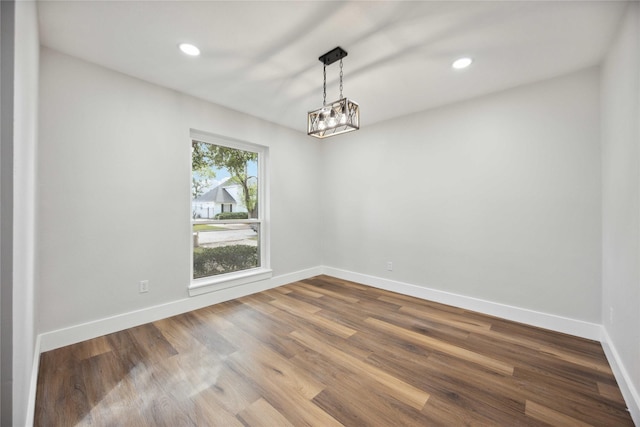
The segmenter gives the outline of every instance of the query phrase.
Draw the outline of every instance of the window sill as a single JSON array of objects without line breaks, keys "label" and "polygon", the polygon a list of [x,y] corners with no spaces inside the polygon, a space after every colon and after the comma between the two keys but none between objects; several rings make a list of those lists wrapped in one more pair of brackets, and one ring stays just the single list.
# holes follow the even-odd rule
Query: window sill
[{"label": "window sill", "polygon": [[265,268],[256,268],[239,272],[193,280],[188,288],[189,296],[195,296],[217,291],[250,283],[268,279],[272,277],[272,270]]}]

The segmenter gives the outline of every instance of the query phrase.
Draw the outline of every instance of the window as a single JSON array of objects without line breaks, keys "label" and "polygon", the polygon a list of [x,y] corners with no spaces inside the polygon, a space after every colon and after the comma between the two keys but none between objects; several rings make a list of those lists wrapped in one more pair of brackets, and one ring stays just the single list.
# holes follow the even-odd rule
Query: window
[{"label": "window", "polygon": [[191,131],[191,220],[190,231],[192,238],[192,259],[190,296],[271,277],[269,266],[267,213],[268,209],[268,194],[266,190],[266,180],[267,148],[206,133]]}]

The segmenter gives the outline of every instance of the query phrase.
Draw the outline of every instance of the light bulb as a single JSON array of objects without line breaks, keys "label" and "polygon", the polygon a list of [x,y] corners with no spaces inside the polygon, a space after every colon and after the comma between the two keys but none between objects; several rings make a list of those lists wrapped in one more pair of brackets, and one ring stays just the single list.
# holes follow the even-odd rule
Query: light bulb
[{"label": "light bulb", "polygon": [[327,123],[329,127],[333,127],[336,126],[337,121],[336,120],[335,113],[332,112],[332,113],[329,118],[327,122]]}]

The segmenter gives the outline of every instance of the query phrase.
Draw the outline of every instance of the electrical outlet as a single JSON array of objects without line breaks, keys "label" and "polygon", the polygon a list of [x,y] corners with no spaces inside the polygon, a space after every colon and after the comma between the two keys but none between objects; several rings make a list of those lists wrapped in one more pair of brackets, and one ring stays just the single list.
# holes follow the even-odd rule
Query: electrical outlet
[{"label": "electrical outlet", "polygon": [[139,282],[139,293],[147,293],[149,290],[149,281],[147,280],[143,280]]},{"label": "electrical outlet", "polygon": [[393,271],[393,262],[389,261],[388,263],[387,261],[387,270],[389,271]]}]

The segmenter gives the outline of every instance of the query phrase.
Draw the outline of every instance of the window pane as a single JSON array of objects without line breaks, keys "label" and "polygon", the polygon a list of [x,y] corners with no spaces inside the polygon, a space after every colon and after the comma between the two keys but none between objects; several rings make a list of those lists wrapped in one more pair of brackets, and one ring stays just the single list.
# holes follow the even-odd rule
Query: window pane
[{"label": "window pane", "polygon": [[193,278],[195,279],[259,267],[259,224],[200,224],[196,222],[193,226]]},{"label": "window pane", "polygon": [[[219,275],[260,267],[259,223],[231,223],[225,221],[234,220],[259,219],[258,210],[258,153],[195,140],[192,140],[192,206],[193,240],[193,279]],[[212,220],[220,220],[219,224],[206,224]]]},{"label": "window pane", "polygon": [[245,213],[244,218],[258,218],[258,153],[236,149],[198,141],[192,141],[192,219],[227,219],[242,218],[238,216],[231,217],[219,216],[223,213]]}]

